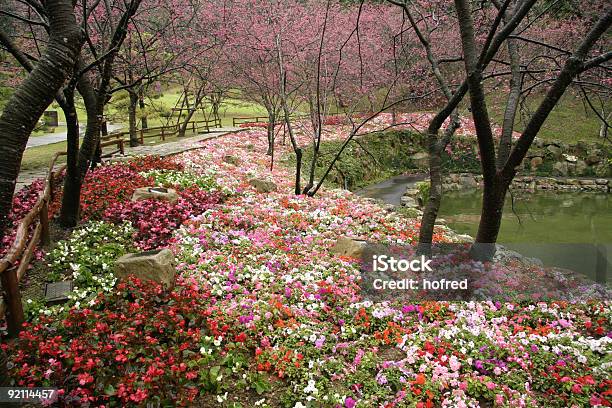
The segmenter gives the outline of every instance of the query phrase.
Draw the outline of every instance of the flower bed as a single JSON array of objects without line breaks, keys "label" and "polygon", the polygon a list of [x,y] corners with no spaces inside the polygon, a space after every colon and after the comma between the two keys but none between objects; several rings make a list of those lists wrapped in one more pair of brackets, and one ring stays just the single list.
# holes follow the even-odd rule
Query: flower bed
[{"label": "flower bed", "polygon": [[[291,196],[291,175],[283,168],[267,171],[265,131],[251,130],[207,142],[207,150],[184,153],[174,164],[195,175],[214,174],[215,184],[234,192],[224,201],[219,193],[196,188],[183,190],[177,209],[149,208],[150,203],[128,203],[129,194],[139,183],[152,182],[184,186],[183,175],[162,176],[145,169],[128,167],[106,171],[131,177],[122,190],[120,185],[89,194],[91,216],[118,223],[128,219],[137,230],[137,244],[144,248],[168,244],[178,259],[179,280],[173,292],[162,292],[158,286],[134,281],[119,285],[114,292],[99,295],[91,304],[76,306],[59,316],[42,316],[22,333],[19,342],[1,346],[11,353],[15,386],[60,386],[65,397],[78,398],[95,406],[135,406],[158,402],[162,405],[332,407],[589,406],[611,406],[610,356],[612,350],[611,303],[523,302],[371,302],[364,299],[359,285],[360,275],[357,260],[335,256],[330,250],[339,235],[391,244],[409,244],[417,238],[418,223],[344,191],[324,191],[315,198]],[[515,282],[528,282],[517,264],[485,266]],[[269,178],[277,184],[279,192],[258,195],[248,182],[252,177]],[[452,232],[436,228],[435,241],[451,241]],[[161,231],[154,218],[168,219],[175,231]],[[228,153],[238,158],[239,166],[222,161]],[[253,148],[244,147],[246,134]]]}]

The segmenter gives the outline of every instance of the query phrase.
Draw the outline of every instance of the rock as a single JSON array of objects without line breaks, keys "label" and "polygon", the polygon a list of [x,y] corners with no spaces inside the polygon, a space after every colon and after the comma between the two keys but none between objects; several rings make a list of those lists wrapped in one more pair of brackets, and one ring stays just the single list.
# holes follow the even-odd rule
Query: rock
[{"label": "rock", "polygon": [[595,180],[591,179],[582,179],[584,180],[580,180],[580,185],[585,186],[592,186],[596,185],[596,184]]},{"label": "rock", "polygon": [[277,186],[274,182],[266,180],[255,178],[254,178],[249,181],[249,184],[255,188],[259,193],[268,193],[273,192],[278,190]]},{"label": "rock", "polygon": [[168,188],[154,187],[143,187],[135,190],[131,199],[134,202],[150,199],[165,201],[172,203],[176,203],[179,197],[176,190]]},{"label": "rock", "polygon": [[535,137],[534,140],[534,145],[538,148],[543,148],[544,144],[544,141],[541,139],[537,137]]},{"label": "rock", "polygon": [[605,179],[596,179],[595,181],[597,185],[603,185],[605,186],[609,184],[609,180]]},{"label": "rock", "polygon": [[575,156],[571,155],[563,154],[563,156],[567,162],[572,163],[576,163],[578,160],[579,159]]},{"label": "rock", "polygon": [[419,194],[419,190],[412,188],[408,188],[405,193],[404,195],[407,196],[413,197],[417,197]]},{"label": "rock", "polygon": [[538,156],[539,157],[533,157],[530,162],[530,167],[532,171],[536,171],[538,167],[542,165],[543,163],[543,158]]},{"label": "rock", "polygon": [[578,160],[575,165],[574,174],[578,176],[582,176],[586,175],[588,171],[588,167],[587,163],[582,160]]},{"label": "rock", "polygon": [[556,146],[558,145],[551,144],[546,147],[546,149],[555,159],[559,159],[561,156],[563,152],[561,148],[562,147]]},{"label": "rock", "polygon": [[227,155],[223,157],[223,162],[236,166],[237,166],[241,163],[240,159],[234,156],[230,155]]},{"label": "rock", "polygon": [[599,163],[603,160],[602,159],[603,154],[601,150],[597,149],[592,149],[594,150],[589,151],[588,155],[586,159],[586,163],[590,165],[594,165]]},{"label": "rock", "polygon": [[463,187],[464,188],[474,188],[478,187],[478,183],[473,176],[469,175],[464,176],[460,177],[460,183]]},{"label": "rock", "polygon": [[427,153],[423,152],[419,152],[411,156],[410,158],[416,167],[420,168],[427,168],[429,165],[429,156]]},{"label": "rock", "polygon": [[589,147],[587,143],[583,141],[578,141],[572,148],[572,152],[579,157],[584,157],[587,155],[588,147]]},{"label": "rock", "polygon": [[334,246],[331,250],[332,253],[342,256],[346,256],[350,257],[359,258],[362,256],[367,245],[367,241],[357,240],[347,237],[339,237]]},{"label": "rock", "polygon": [[412,197],[408,196],[402,196],[400,202],[403,207],[414,208],[418,208],[418,203],[416,199]]},{"label": "rock", "polygon": [[567,162],[557,162],[553,165],[552,172],[553,176],[561,176],[565,177],[567,176],[569,171]]},{"label": "rock", "polygon": [[150,251],[141,253],[124,255],[115,262],[114,274],[119,279],[124,279],[130,276],[134,276],[139,279],[144,280],[150,280],[162,284],[166,289],[170,289],[174,286],[175,280],[176,269],[173,264],[174,262],[174,256],[172,252],[166,248],[162,250]]}]

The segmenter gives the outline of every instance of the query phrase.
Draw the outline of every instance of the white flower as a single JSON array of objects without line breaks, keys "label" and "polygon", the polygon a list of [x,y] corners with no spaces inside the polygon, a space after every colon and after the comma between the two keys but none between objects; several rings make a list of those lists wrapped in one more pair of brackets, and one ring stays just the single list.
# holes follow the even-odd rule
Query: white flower
[{"label": "white flower", "polygon": [[315,380],[309,380],[308,383],[307,387],[304,388],[304,393],[311,394],[317,394],[318,392],[318,390],[315,385],[317,385],[316,384]]}]

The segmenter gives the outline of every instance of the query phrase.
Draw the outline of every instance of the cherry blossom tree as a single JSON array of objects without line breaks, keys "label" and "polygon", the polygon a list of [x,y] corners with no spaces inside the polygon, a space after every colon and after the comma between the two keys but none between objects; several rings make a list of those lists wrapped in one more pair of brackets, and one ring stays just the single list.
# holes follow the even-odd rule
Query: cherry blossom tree
[{"label": "cherry blossom tree", "polygon": [[[524,21],[528,11],[536,1],[524,1],[515,9],[509,7],[511,2],[507,1],[499,6],[498,18],[494,21],[491,33],[497,32],[495,25],[505,20],[517,22],[513,27],[508,23],[499,31],[507,35],[498,42],[495,34],[489,36],[483,45],[478,47],[475,20],[469,2],[465,0],[455,0],[456,8],[460,27],[465,70],[470,97],[470,104],[479,146],[484,182],[484,188],[481,218],[475,244],[472,248],[472,256],[477,259],[490,260],[495,252],[495,245],[500,228],[506,194],[511,183],[536,136],[551,112],[563,95],[582,74],[600,67],[612,58],[612,51],[606,49],[601,40],[607,33],[612,23],[612,7],[605,5],[597,12],[597,18],[583,26],[578,40],[569,50],[547,43],[545,39],[534,39],[516,35],[516,28]],[[496,148],[483,85],[486,55],[495,56],[501,46],[512,34],[512,39],[535,43],[547,49],[556,49],[558,55],[554,69],[544,69],[542,73],[543,78],[535,81],[535,86],[545,82],[547,86],[543,99],[514,144],[511,148]],[[513,121],[507,121],[504,125],[514,128]]]}]

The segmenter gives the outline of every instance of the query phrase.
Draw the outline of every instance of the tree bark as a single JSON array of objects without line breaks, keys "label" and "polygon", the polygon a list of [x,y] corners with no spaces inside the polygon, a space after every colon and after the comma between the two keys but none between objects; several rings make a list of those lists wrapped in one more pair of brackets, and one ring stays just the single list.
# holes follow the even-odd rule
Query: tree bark
[{"label": "tree bark", "polygon": [[73,11],[72,1],[62,0],[48,0],[45,5],[48,12],[50,28],[50,33],[48,45],[42,57],[33,70],[17,89],[8,102],[5,109],[0,117],[0,133],[2,137],[0,144],[0,240],[4,235],[8,225],[7,218],[12,208],[12,200],[23,154],[29,137],[39,119],[50,104],[68,77],[72,74],[82,43],[82,36]]},{"label": "tree bark", "polygon": [[80,202],[81,180],[78,164],[79,148],[79,123],[76,108],[74,102],[74,89],[70,87],[64,91],[66,103],[66,109],[64,109],[67,127],[67,158],[66,177],[64,183],[64,188],[62,198],[62,205],[59,218],[60,225],[65,228],[70,228],[74,227],[78,224],[80,217]]},{"label": "tree bark", "polygon": [[143,129],[147,129],[148,127],[148,120],[147,116],[145,112],[146,108],[144,89],[145,88],[141,86],[138,93],[139,97],[139,107],[141,111],[142,118],[141,119],[141,128]]},{"label": "tree bark", "polygon": [[139,99],[138,94],[133,90],[128,90],[129,98],[129,124],[130,142],[130,146],[133,147],[139,146],[140,142],[138,138],[137,119],[137,110]]}]

